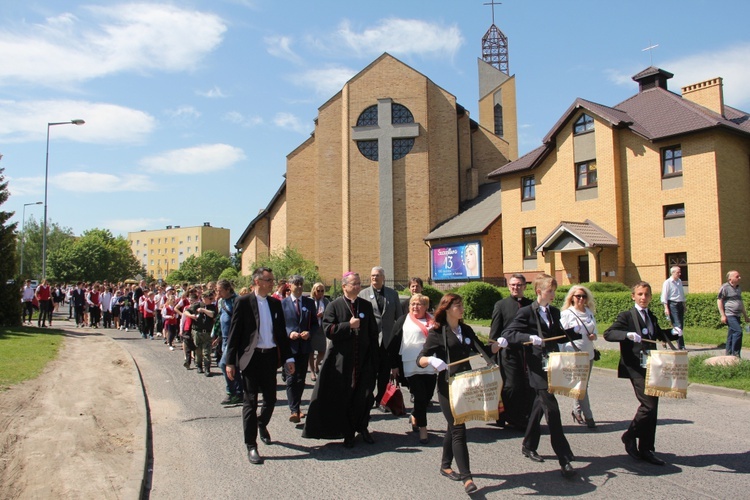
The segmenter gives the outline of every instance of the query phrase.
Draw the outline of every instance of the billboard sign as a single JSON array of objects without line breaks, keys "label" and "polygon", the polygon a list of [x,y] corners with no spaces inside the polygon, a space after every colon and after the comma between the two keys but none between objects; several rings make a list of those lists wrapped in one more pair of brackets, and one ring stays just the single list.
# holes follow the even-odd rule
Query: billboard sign
[{"label": "billboard sign", "polygon": [[470,242],[457,243],[439,246],[433,246],[431,250],[432,274],[431,278],[435,281],[456,281],[479,278],[481,277],[481,248],[479,240]]}]

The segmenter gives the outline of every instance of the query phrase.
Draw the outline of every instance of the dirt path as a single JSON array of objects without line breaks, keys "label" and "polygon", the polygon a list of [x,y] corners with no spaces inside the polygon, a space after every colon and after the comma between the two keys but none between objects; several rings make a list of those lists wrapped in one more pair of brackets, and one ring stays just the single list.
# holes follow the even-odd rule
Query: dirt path
[{"label": "dirt path", "polygon": [[142,394],[132,360],[122,347],[109,338],[89,331],[71,331],[66,335],[57,360],[51,362],[39,378],[15,386],[0,395],[0,498],[106,498],[117,499],[133,496],[141,480],[144,451],[145,414]]}]

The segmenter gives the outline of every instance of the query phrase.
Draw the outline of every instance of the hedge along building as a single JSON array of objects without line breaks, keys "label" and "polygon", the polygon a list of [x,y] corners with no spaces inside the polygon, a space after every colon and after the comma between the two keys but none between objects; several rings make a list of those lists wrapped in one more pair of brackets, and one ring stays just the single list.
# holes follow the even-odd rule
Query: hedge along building
[{"label": "hedge along building", "polygon": [[682,267],[682,279],[692,292],[716,291],[728,269],[750,272],[748,261],[750,206],[750,115],[724,104],[721,77],[683,87],[681,96],[668,90],[667,83],[673,74],[651,66],[633,77],[639,86],[639,93],[612,108],[579,98],[565,112],[544,139],[542,146],[492,172],[489,177],[502,183],[503,272],[522,271],[530,276],[543,272],[555,275],[561,283],[596,281],[618,281],[631,284],[639,280],[649,281],[658,289],[674,264]]},{"label": "hedge along building", "polygon": [[[320,275],[329,280],[350,269],[365,273],[378,264],[386,269],[387,279],[430,276],[432,242],[479,242],[480,249],[486,239],[499,238],[499,204],[495,204],[492,220],[469,233],[445,232],[433,238],[429,233],[485,198],[487,190],[498,192],[498,183],[488,188],[487,174],[517,157],[517,138],[515,78],[507,74],[507,41],[492,47],[500,33],[493,23],[484,42],[488,50],[479,62],[480,122],[475,122],[452,94],[433,83],[429,78],[390,55],[383,54],[346,83],[339,92],[319,108],[313,135],[288,155],[285,180],[266,208],[252,220],[234,246],[241,251],[243,274],[250,274],[253,262],[291,245],[319,266]],[[502,276],[502,261],[487,254],[499,256],[499,240],[493,252],[485,252],[485,261],[477,263],[485,276]]]}]

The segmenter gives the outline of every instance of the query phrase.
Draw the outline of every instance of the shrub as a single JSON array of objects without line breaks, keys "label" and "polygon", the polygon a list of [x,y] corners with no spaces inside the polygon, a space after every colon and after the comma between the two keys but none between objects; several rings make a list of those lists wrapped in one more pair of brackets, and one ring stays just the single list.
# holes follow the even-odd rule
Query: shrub
[{"label": "shrub", "polygon": [[[439,290],[429,285],[424,285],[423,289],[422,294],[428,296],[430,300],[430,304],[433,309],[437,307],[444,294]],[[403,312],[408,312],[407,310]]]},{"label": "shrub", "polygon": [[465,319],[484,319],[491,318],[494,305],[497,301],[502,299],[502,295],[499,289],[492,285],[481,282],[472,282],[459,287],[455,292],[463,298]]}]

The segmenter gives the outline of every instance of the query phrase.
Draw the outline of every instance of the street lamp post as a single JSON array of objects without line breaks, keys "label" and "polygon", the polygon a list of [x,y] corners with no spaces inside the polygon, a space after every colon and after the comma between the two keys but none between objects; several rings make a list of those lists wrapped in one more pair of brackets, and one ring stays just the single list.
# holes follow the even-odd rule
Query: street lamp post
[{"label": "street lamp post", "polygon": [[46,268],[47,234],[47,211],[48,205],[47,201],[48,197],[48,182],[49,160],[49,146],[50,128],[53,126],[70,124],[77,125],[82,125],[86,122],[80,118],[63,122],[49,122],[47,128],[46,151],[45,174],[44,201],[43,237],[42,248],[42,280],[46,279]]},{"label": "street lamp post", "polygon": [[25,224],[25,207],[33,205],[39,205],[43,204],[42,200],[37,202],[27,203],[23,205],[22,218],[21,244],[20,270],[20,277],[23,278],[24,256],[25,232],[24,226]]}]

